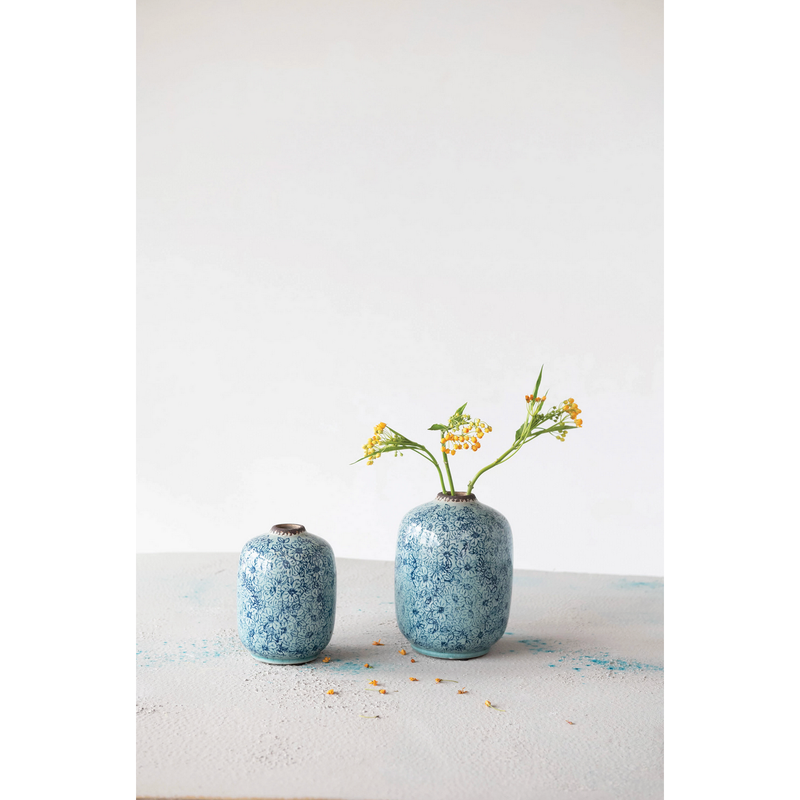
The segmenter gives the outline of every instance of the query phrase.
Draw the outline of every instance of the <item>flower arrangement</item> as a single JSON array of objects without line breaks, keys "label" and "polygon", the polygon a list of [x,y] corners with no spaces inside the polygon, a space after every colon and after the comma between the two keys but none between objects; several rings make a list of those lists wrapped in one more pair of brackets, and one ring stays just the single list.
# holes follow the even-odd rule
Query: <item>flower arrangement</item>
[{"label": "flower arrangement", "polygon": [[[407,450],[415,452],[434,465],[437,470],[443,494],[456,495],[448,459],[460,452],[477,452],[481,447],[482,438],[493,431],[491,425],[480,419],[475,419],[464,413],[466,402],[454,412],[446,424],[435,423],[428,430],[439,432],[442,458],[449,485],[449,491],[445,487],[444,475],[437,459],[424,445],[411,440],[382,422],[375,426],[374,433],[363,447],[364,455],[353,464],[364,460],[371,466],[384,454],[393,452],[395,457]],[[547,391],[538,396],[543,370],[542,366],[532,395],[525,395],[526,419],[516,432],[513,444],[499,457],[478,471],[467,486],[467,494],[471,493],[478,478],[487,471],[509,460],[526,444],[544,434],[549,434],[563,442],[569,430],[582,427],[583,420],[578,417],[582,412],[572,397],[544,412]]]}]

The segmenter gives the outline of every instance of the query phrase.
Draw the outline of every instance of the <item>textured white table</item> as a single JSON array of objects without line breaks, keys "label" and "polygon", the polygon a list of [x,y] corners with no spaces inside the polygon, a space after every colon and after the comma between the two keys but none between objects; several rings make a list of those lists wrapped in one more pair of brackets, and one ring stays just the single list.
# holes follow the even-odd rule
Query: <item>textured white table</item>
[{"label": "textured white table", "polygon": [[[469,661],[445,661],[416,654],[399,633],[393,614],[393,563],[339,559],[337,617],[327,665],[320,660],[301,666],[273,666],[257,662],[243,649],[236,631],[236,573],[239,554],[140,554],[138,564],[137,795],[150,798],[341,798],[345,800],[451,800],[597,798],[643,800],[662,797],[663,727],[663,583],[661,579],[516,571],[508,632],[485,657]],[[364,691],[372,678],[391,693]],[[505,711],[486,708],[486,699]],[[457,681],[435,683],[436,677]],[[370,644],[380,638],[385,647]]]}]

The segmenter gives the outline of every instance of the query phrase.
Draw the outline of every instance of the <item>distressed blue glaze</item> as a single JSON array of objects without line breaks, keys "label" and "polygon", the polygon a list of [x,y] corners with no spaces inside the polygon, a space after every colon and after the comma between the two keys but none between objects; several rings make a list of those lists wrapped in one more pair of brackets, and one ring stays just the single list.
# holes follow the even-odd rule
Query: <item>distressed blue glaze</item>
[{"label": "distressed blue glaze", "polygon": [[330,641],[334,627],[336,598],[336,571],[333,551],[325,540],[303,530],[299,533],[288,534],[272,532],[253,538],[244,545],[240,558],[237,582],[237,610],[239,635],[243,644],[254,658],[271,663],[283,664],[304,663],[317,657]]},{"label": "distressed blue glaze", "polygon": [[460,659],[482,656],[503,636],[509,617],[513,571],[513,554],[511,528],[504,515],[474,499],[446,498],[441,493],[437,499],[414,508],[403,518],[399,529],[395,565],[395,598],[397,622],[401,632],[418,652],[434,657]]}]

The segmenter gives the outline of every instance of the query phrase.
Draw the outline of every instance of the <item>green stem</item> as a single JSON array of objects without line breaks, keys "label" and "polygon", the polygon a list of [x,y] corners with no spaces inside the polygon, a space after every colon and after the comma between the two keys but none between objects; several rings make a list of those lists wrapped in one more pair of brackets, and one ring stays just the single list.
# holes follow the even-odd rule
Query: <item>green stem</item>
[{"label": "green stem", "polygon": [[441,488],[443,493],[446,493],[446,490],[444,482],[442,473],[437,464],[437,469],[439,473],[440,482]]},{"label": "green stem", "polygon": [[[410,448],[425,458],[433,463],[437,470],[439,476],[441,488],[443,493],[446,493],[446,491],[442,473],[437,460],[435,458],[423,445],[417,445],[428,454],[426,456],[414,448]],[[449,476],[449,470],[448,473]]]},{"label": "green stem", "polygon": [[447,473],[448,478],[450,486],[450,492],[452,496],[455,496],[455,491],[452,477],[449,466],[448,458],[446,453],[443,453],[443,459]]},{"label": "green stem", "polygon": [[503,462],[509,454],[512,454],[515,450],[519,449],[519,445],[516,443],[493,462],[480,470],[469,483],[467,487],[467,493],[472,493],[474,485],[479,477],[485,472]]},{"label": "green stem", "polygon": [[493,462],[480,470],[468,485],[466,492],[471,493],[475,483],[480,476],[485,472],[509,459],[519,451],[523,445],[545,433],[551,433],[555,431],[569,430],[578,427],[573,425],[567,425],[563,423],[558,423],[550,428],[539,430],[530,430],[524,431],[519,440],[510,448]]}]

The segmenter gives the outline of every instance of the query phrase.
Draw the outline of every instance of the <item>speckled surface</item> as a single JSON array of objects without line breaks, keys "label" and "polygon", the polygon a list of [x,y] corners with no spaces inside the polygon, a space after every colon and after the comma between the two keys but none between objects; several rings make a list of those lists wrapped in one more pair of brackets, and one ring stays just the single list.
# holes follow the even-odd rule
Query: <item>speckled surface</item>
[{"label": "speckled surface", "polygon": [[[137,681],[137,795],[145,798],[338,798],[346,800],[593,798],[644,800],[663,797],[663,580],[650,578],[515,571],[509,630],[484,658],[448,663],[413,653],[399,633],[393,614],[393,563],[338,559],[337,618],[332,640],[322,655],[332,659],[298,666],[274,666],[256,662],[241,645],[236,630],[236,579],[238,553],[218,554],[152,554],[138,556]],[[388,694],[365,691],[373,678]],[[486,699],[505,712],[485,707]],[[435,677],[457,681],[435,683]]]}]

